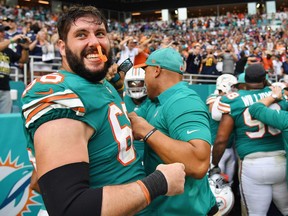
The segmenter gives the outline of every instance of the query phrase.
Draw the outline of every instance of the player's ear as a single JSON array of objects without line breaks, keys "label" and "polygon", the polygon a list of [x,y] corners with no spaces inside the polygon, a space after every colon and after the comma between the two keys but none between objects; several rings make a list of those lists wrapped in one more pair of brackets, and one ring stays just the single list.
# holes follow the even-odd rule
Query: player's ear
[{"label": "player's ear", "polygon": [[161,74],[161,70],[162,71],[160,66],[159,66],[155,67],[155,69],[154,74],[155,78],[159,76]]},{"label": "player's ear", "polygon": [[64,41],[60,39],[57,41],[57,45],[59,49],[59,51],[61,55],[62,56],[66,56],[65,47],[66,45]]}]

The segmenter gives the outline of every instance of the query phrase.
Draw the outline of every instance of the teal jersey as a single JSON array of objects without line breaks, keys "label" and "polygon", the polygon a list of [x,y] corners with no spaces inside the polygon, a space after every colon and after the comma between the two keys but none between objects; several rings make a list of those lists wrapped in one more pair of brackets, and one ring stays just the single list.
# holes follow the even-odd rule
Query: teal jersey
[{"label": "teal jersey", "polygon": [[[139,108],[139,105],[136,105],[131,97],[127,96],[124,92],[124,96],[123,99],[127,109],[128,113],[135,111]],[[134,148],[135,146],[136,151],[140,157],[143,162],[144,148],[144,143],[143,141],[135,140],[133,142]],[[147,96],[146,98],[140,105],[144,103],[147,99]]]},{"label": "teal jersey", "polygon": [[279,110],[274,110],[267,107],[264,104],[260,103],[256,103],[249,107],[249,111],[252,117],[255,118],[259,120],[265,124],[272,126],[281,130],[286,153],[286,176],[287,186],[288,184],[288,159],[287,155],[288,149],[288,113],[287,111]]},{"label": "teal jersey", "polygon": [[[248,108],[257,101],[270,95],[271,91],[269,87],[258,90],[239,90],[238,92],[234,92],[222,97],[219,104],[219,109],[224,113],[229,113],[234,121],[234,130],[236,139],[235,144],[236,150],[241,160],[247,155],[252,153],[261,152],[275,151],[284,149],[283,142],[281,136],[281,131],[277,129],[267,125],[260,121],[252,118]],[[275,104],[274,109],[281,109],[280,104]]]},{"label": "teal jersey", "polygon": [[140,159],[135,152],[132,141],[131,143],[132,132],[126,109],[124,103],[113,86],[105,80],[101,83],[92,83],[77,75],[66,71],[59,71],[59,73],[54,73],[46,75],[33,81],[27,88],[23,94],[23,114],[28,142],[28,148],[34,149],[33,141],[34,133],[40,125],[51,120],[63,118],[69,118],[84,122],[93,128],[95,131],[87,146],[88,148],[90,172],[90,186],[94,188],[105,186],[131,182],[145,177],[145,173]]},{"label": "teal jersey", "polygon": [[[211,112],[209,112],[211,118],[210,119],[210,128],[212,141],[212,145],[213,145],[216,138],[220,122],[213,119],[211,115]],[[219,97],[222,97],[218,95],[213,93],[214,94],[209,95],[206,101],[206,105],[208,105],[208,106],[216,101],[216,99],[219,100],[218,96]],[[231,148],[233,146],[234,142],[234,134],[235,133],[231,134],[227,145],[226,148]]]},{"label": "teal jersey", "polygon": [[[166,135],[176,140],[189,141],[193,139],[200,139],[211,143],[211,137],[209,125],[209,116],[207,108],[196,92],[188,88],[188,83],[180,82],[160,94],[153,103],[150,99],[135,112],[139,115],[143,117],[152,125]],[[206,215],[212,207],[216,204],[215,198],[210,189],[207,177],[207,175],[201,179],[195,179],[191,177],[186,177],[184,192],[183,194],[171,197],[166,196],[158,197],[152,202],[150,207],[154,215],[176,216],[183,215]],[[146,143],[145,147],[144,164],[146,174],[151,174],[160,163],[164,163],[156,153]]]},{"label": "teal jersey", "polygon": [[284,99],[278,102],[281,107],[281,111],[282,110],[288,111],[288,100],[287,96],[284,96]]}]

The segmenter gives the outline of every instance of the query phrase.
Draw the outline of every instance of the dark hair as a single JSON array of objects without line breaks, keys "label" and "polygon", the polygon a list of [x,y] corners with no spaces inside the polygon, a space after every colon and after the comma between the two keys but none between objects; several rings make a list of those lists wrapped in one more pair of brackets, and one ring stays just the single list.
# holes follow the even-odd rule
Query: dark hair
[{"label": "dark hair", "polygon": [[69,8],[67,12],[62,15],[59,19],[57,23],[58,32],[59,36],[59,39],[66,41],[67,39],[67,34],[69,31],[71,27],[72,23],[74,23],[77,19],[82,17],[91,16],[95,17],[95,22],[99,25],[103,23],[105,26],[106,30],[108,30],[107,21],[103,14],[95,7],[91,6],[73,6]]},{"label": "dark hair", "polygon": [[40,31],[40,28],[38,23],[35,23],[31,25],[30,29],[36,34]]}]

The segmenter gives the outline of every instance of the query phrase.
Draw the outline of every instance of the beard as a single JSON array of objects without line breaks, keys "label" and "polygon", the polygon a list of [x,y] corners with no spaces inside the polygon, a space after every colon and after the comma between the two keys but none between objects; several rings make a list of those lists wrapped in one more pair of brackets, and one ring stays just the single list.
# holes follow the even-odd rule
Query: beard
[{"label": "beard", "polygon": [[104,67],[102,70],[94,71],[87,69],[84,64],[84,56],[86,56],[88,52],[95,51],[90,49],[87,51],[86,49],[82,51],[80,55],[81,56],[80,58],[74,53],[71,50],[67,45],[65,49],[67,61],[72,71],[80,76],[93,83],[96,83],[104,79],[108,71],[108,69],[112,64],[112,53],[110,50],[107,57],[107,62],[105,62]]}]

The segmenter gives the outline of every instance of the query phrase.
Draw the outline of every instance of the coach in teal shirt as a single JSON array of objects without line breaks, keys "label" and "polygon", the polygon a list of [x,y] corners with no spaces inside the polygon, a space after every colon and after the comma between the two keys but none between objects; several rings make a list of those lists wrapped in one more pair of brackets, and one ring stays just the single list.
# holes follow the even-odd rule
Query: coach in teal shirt
[{"label": "coach in teal shirt", "polygon": [[185,166],[186,176],[185,190],[183,194],[173,197],[162,196],[157,198],[151,203],[152,215],[163,215],[167,216],[192,215],[200,216],[217,214],[218,210],[215,198],[210,189],[206,173],[209,167],[211,135],[209,125],[209,116],[207,108],[204,103],[195,91],[191,90],[186,82],[182,82],[182,74],[185,69],[183,60],[180,54],[172,48],[164,48],[153,52],[141,67],[145,68],[145,82],[149,99],[136,112],[129,114],[135,139],[141,139],[145,140],[144,165],[147,174],[152,173],[157,166],[162,163],[182,162]]}]

